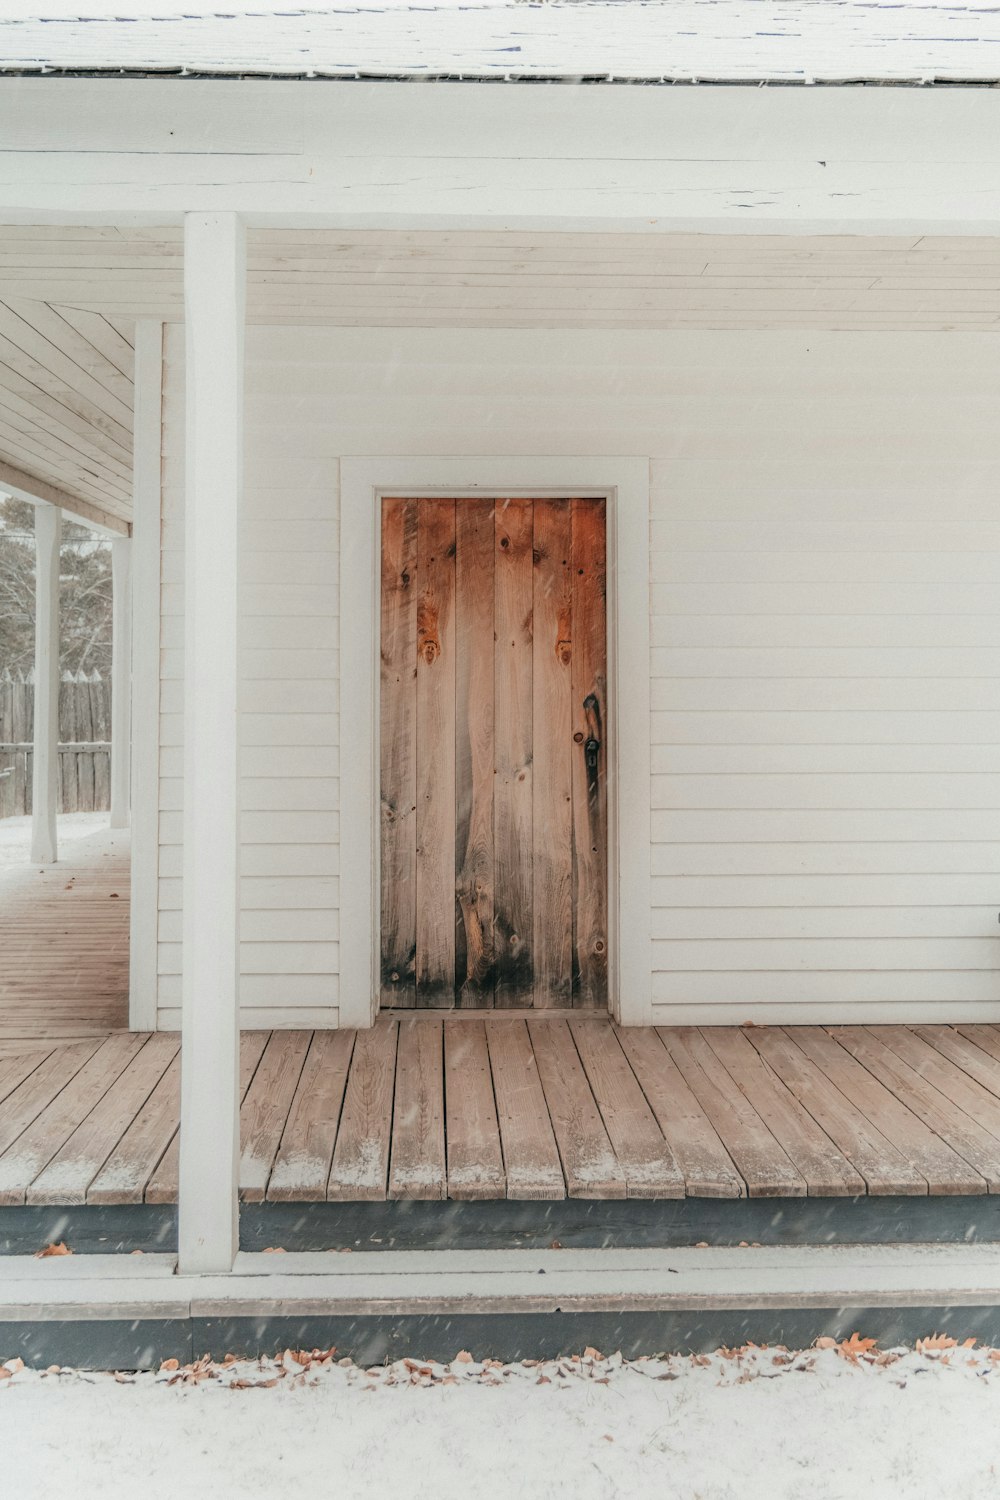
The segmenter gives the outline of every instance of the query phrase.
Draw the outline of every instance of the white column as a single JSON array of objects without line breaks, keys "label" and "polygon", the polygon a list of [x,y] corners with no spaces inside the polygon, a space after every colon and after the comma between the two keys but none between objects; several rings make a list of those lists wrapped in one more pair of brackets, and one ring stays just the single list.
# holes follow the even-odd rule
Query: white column
[{"label": "white column", "polygon": [[130,540],[123,537],[111,541],[112,565],[112,715],[110,823],[111,829],[126,829],[130,820],[131,699],[131,605]]},{"label": "white column", "polygon": [[35,509],[36,581],[35,614],[35,657],[31,859],[35,863],[53,863],[57,858],[58,764],[60,667],[59,660],[60,636],[59,595],[60,572],[61,513],[54,505],[38,504]]},{"label": "white column", "polygon": [[242,484],[243,351],[245,312],[245,232],[239,217],[230,213],[191,213],[185,219],[186,422],[182,1054],[179,1207],[179,1265],[182,1272],[222,1272],[231,1269],[238,1246],[238,900],[237,534]]},{"label": "white column", "polygon": [[140,319],[135,324],[132,539],[131,544],[131,660],[132,682],[131,723],[131,866],[129,1020],[133,1030],[153,1030],[157,1023],[157,967],[159,847],[159,729],[161,514],[161,433],[163,330],[160,321]]}]

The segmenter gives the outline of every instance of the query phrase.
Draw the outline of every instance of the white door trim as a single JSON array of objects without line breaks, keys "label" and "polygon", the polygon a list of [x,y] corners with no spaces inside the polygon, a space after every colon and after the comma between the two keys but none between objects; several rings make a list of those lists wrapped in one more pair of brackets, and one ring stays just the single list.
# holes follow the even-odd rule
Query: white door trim
[{"label": "white door trim", "polygon": [[378,956],[380,948],[378,722],[380,575],[379,500],[383,494],[528,496],[534,498],[593,495],[607,498],[609,711],[609,986],[612,1014],[625,1025],[643,1025],[651,1022],[650,830],[651,826],[650,748],[649,461],[645,458],[374,457],[345,459],[340,464],[341,803],[341,934],[340,1025],[371,1026],[378,1008]]}]

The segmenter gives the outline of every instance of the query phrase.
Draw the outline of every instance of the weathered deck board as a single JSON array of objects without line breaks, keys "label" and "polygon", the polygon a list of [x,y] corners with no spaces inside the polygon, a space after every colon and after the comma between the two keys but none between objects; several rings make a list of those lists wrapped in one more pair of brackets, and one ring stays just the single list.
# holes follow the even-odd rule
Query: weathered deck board
[{"label": "weathered deck board", "polygon": [[239,1170],[240,1195],[245,1201],[259,1202],[264,1200],[269,1178],[310,1045],[311,1033],[306,1031],[273,1031],[268,1041],[240,1109],[241,1155]]},{"label": "weathered deck board", "polygon": [[660,1035],[679,1070],[704,1109],[746,1182],[749,1197],[806,1196],[805,1181],[757,1113],[735,1086],[713,1051],[695,1027],[670,1028],[659,1028]]},{"label": "weathered deck board", "polygon": [[628,1197],[657,1198],[684,1196],[684,1180],[647,1100],[613,1030],[603,1020],[579,1017],[570,1022],[570,1028],[592,1092],[618,1161],[625,1173]]},{"label": "weathered deck board", "polygon": [[356,1035],[352,1030],[314,1032],[266,1189],[269,1201],[320,1201],[325,1200],[335,1142]]},{"label": "weathered deck board", "polygon": [[679,1071],[661,1039],[653,1028],[616,1028],[618,1039],[683,1175],[687,1193],[694,1196],[734,1198],[746,1196],[746,1187],[709,1118]]},{"label": "weathered deck board", "polygon": [[28,1189],[25,1200],[29,1203],[84,1204],[89,1187],[177,1053],[177,1038],[167,1032],[150,1035],[139,1051]]},{"label": "weathered deck board", "polygon": [[[411,1197],[546,1200],[566,1198],[900,1195],[968,1195],[1000,1190],[1000,1032],[979,1027],[621,1028],[584,1013],[434,1017],[410,1012],[403,1021],[386,1014],[368,1032],[244,1032],[240,1049],[243,1196],[284,1202]],[[171,1203],[178,1197],[178,1036],[113,1034],[0,1058],[0,1201],[11,1205]]]},{"label": "weathered deck board", "polygon": [[358,1032],[326,1196],[335,1200],[380,1200],[386,1198],[397,1047],[398,1022],[383,1017],[372,1029]]},{"label": "weathered deck board", "polygon": [[984,1180],[887,1087],[830,1034],[818,1027],[796,1028],[796,1041],[840,1090],[855,1103],[887,1138],[891,1140],[927,1180],[930,1193],[973,1193],[987,1191]]},{"label": "weathered deck board", "polygon": [[81,1119],[88,1115],[143,1045],[146,1039],[139,1034],[119,1033],[108,1037],[0,1158],[0,1205],[24,1203],[27,1185],[37,1177],[77,1127]]},{"label": "weathered deck board", "polygon": [[444,1085],[446,1112],[447,1189],[451,1199],[493,1199],[506,1197],[506,1180],[485,1026],[482,1022],[446,1020],[444,1024]]},{"label": "weathered deck board", "polygon": [[533,1020],[527,1024],[565,1175],[568,1196],[604,1199],[624,1198],[627,1194],[626,1173],[613,1148],[599,1108],[591,1091],[567,1022],[563,1020]]},{"label": "weathered deck board", "polygon": [[440,1019],[412,1017],[400,1021],[396,1070],[388,1197],[431,1200],[446,1198],[442,1024]]},{"label": "weathered deck board", "polygon": [[87,1191],[87,1203],[111,1205],[141,1203],[148,1183],[177,1128],[180,1087],[180,1058],[179,1051]]},{"label": "weathered deck board", "polygon": [[6,1047],[23,1042],[36,1047],[41,1039],[64,1040],[100,1037],[128,1025],[129,917],[129,834],[104,828],[84,837],[61,842],[58,863],[44,868],[30,863],[3,868],[0,877],[0,1041]]},{"label": "weathered deck board", "polygon": [[754,1047],[769,1064],[773,1072],[796,1097],[859,1172],[872,1195],[924,1196],[927,1192],[927,1180],[870,1122],[793,1041],[794,1032],[785,1033],[779,1028],[752,1028],[747,1034]]},{"label": "weathered deck board", "polygon": [[742,1092],[806,1181],[808,1196],[849,1196],[864,1192],[864,1180],[826,1133],[753,1048],[745,1033],[730,1028],[706,1028],[702,1033],[732,1079],[734,1086]]},{"label": "weathered deck board", "polygon": [[[177,1202],[179,1170],[179,1133],[175,1128],[166,1150],[152,1174],[145,1190],[145,1201],[154,1204],[172,1203]],[[271,1033],[264,1031],[251,1031],[240,1034],[240,1103],[244,1099]]]},{"label": "weathered deck board", "polygon": [[517,1200],[556,1200],[566,1197],[565,1182],[543,1090],[525,1021],[513,1018],[497,1018],[486,1021],[486,1031],[506,1174],[507,1198]]},{"label": "weathered deck board", "polygon": [[972,1119],[949,1107],[948,1102],[922,1073],[887,1043],[860,1027],[838,1028],[831,1033],[836,1041],[850,1052],[895,1097],[904,1097],[909,1110],[928,1130],[921,1147],[935,1174],[949,1174],[955,1192],[1000,1191],[995,1150],[997,1142]]}]

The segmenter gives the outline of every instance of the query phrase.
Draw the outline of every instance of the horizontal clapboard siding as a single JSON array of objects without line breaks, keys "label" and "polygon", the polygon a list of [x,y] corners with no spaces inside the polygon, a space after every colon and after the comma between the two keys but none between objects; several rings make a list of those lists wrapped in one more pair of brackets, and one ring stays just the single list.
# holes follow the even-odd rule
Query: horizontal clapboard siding
[{"label": "horizontal clapboard siding", "polygon": [[[300,328],[251,329],[248,338],[248,501],[243,533],[243,1004],[291,1026],[317,1006],[335,1015],[340,859],[335,820],[340,792],[337,675],[352,643],[340,641],[336,611],[337,459],[359,454],[641,456],[651,458],[650,530],[652,819],[649,848],[622,853],[651,863],[654,1020],[794,1022],[1000,1018],[1000,521],[991,393],[1000,377],[1000,346],[982,334],[505,330]],[[163,647],[161,930],[166,951],[179,937],[181,772],[183,388],[174,331],[167,340]],[[161,955],[161,1018],[167,1025],[180,999],[172,951]]]},{"label": "horizontal clapboard siding", "polygon": [[[244,1026],[336,1026],[339,991],[339,765],[337,612],[339,567],[336,463],[288,475],[288,482],[257,487],[253,463],[248,464],[240,553],[241,854],[240,995]],[[182,903],[183,723],[183,423],[164,420],[165,483],[163,498],[162,569],[159,951],[159,1024],[166,1029],[179,1025]],[[165,342],[165,385],[179,413],[183,404],[183,333],[170,326]]]}]

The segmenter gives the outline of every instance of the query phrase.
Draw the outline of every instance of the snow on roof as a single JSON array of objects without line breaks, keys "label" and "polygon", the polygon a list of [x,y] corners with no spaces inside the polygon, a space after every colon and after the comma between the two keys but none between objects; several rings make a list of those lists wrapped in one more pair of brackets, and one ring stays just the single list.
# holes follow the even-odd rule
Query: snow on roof
[{"label": "snow on roof", "polygon": [[0,70],[15,73],[108,72],[283,77],[358,77],[579,78],[693,82],[1000,82],[1000,4],[890,0],[482,0],[440,0],[424,5],[385,0],[383,5],[273,9],[265,5],[237,13],[195,13],[176,0],[3,0],[0,24]]}]

